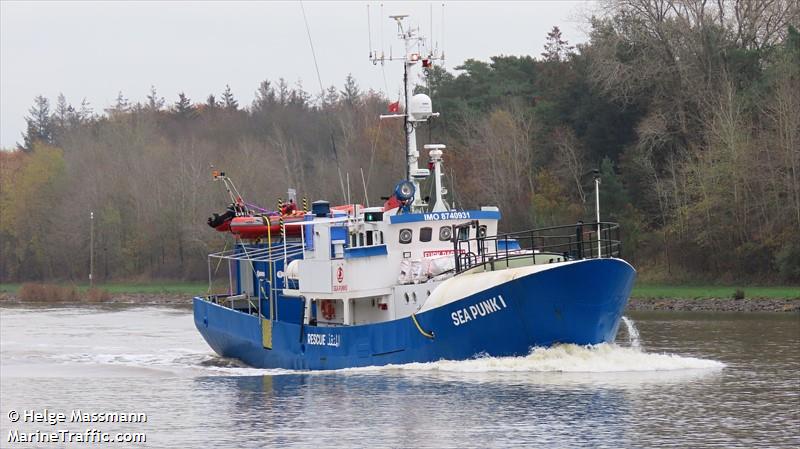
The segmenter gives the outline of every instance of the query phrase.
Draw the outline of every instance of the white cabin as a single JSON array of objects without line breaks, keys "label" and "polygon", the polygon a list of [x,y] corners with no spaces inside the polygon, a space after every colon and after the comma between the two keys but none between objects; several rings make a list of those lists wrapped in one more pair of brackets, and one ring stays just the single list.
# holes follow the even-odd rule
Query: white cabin
[{"label": "white cabin", "polygon": [[[387,321],[409,316],[421,308],[425,300],[440,283],[454,274],[455,263],[453,233],[458,232],[459,240],[473,239],[481,236],[496,235],[500,211],[495,207],[486,207],[476,211],[450,211],[423,213],[402,213],[401,207],[386,211],[381,208],[362,208],[354,205],[352,216],[334,210],[332,214],[325,210],[326,205],[315,203],[316,212],[308,213],[306,222],[292,225],[303,226],[303,241],[304,251],[302,257],[289,263],[286,272],[289,288],[283,290],[283,295],[306,298],[304,324],[313,324],[312,309],[317,311],[316,324],[321,326],[354,325]],[[496,252],[496,247],[492,246],[481,251]]]}]

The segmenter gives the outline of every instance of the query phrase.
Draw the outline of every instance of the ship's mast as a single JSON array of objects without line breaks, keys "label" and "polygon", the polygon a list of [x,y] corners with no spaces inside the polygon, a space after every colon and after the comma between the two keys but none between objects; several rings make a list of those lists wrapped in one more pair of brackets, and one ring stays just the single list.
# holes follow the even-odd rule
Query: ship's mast
[{"label": "ship's mast", "polygon": [[403,114],[404,128],[406,139],[407,179],[414,184],[415,190],[413,202],[411,207],[413,211],[419,211],[426,206],[421,197],[419,182],[429,176],[429,170],[419,168],[418,164],[419,156],[416,139],[416,123],[410,116],[409,111],[410,99],[414,92],[415,85],[414,81],[417,75],[416,68],[420,58],[419,53],[414,51],[414,46],[425,39],[415,35],[413,28],[404,29],[403,21],[408,15],[389,16],[396,21],[399,38],[404,42],[404,53],[403,57],[404,67],[404,96],[405,114]]},{"label": "ship's mast", "polygon": [[[425,95],[414,95],[415,81],[418,77],[418,67],[420,63],[427,67],[433,60],[444,59],[432,52],[423,58],[420,54],[419,48],[424,45],[425,38],[420,36],[417,29],[403,27],[403,21],[408,15],[394,15],[389,17],[396,21],[398,33],[398,38],[404,42],[404,54],[399,57],[385,57],[382,51],[379,55],[377,50],[371,53],[371,59],[374,64],[383,63],[387,60],[402,60],[404,64],[404,72],[403,97],[405,109],[402,114],[381,115],[381,118],[403,118],[403,126],[406,139],[406,177],[414,185],[415,191],[411,209],[415,212],[422,212],[429,206],[422,198],[420,186],[420,182],[430,175],[429,169],[419,167],[419,152],[417,148],[416,133],[416,125],[440,114],[431,111],[430,98]],[[438,205],[437,209],[444,209],[447,205],[442,198],[445,189],[441,187],[441,179],[436,179],[436,196],[434,204]],[[441,150],[444,146],[437,146],[438,165],[441,163]]]}]

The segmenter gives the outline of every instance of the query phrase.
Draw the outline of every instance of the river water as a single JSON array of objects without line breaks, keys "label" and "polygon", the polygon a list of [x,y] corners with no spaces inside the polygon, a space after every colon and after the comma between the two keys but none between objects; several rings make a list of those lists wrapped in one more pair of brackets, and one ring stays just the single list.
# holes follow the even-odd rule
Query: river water
[{"label": "river water", "polygon": [[[616,344],[589,348],[570,346],[534,350],[528,357],[483,359],[313,373],[252,369],[215,356],[195,331],[190,310],[164,307],[28,308],[3,306],[0,317],[0,447],[87,447],[78,438],[97,438],[100,431],[110,438],[128,439],[143,433],[146,443],[110,443],[99,447],[521,447],[800,447],[800,314],[759,314],[651,312],[630,315],[631,332],[623,325]],[[147,422],[71,422],[73,412],[99,414],[109,420],[116,413],[143,413]],[[37,422],[36,413],[64,413],[65,419]],[[53,440],[41,440],[54,432],[61,436]],[[21,441],[27,434],[35,443]]]}]

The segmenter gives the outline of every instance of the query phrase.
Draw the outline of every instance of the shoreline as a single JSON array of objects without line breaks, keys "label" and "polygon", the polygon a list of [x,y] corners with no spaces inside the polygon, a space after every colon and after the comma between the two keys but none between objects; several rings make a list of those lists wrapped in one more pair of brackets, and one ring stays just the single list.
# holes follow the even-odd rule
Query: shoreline
[{"label": "shoreline", "polygon": [[684,312],[688,311],[707,312],[766,312],[789,313],[800,313],[800,299],[753,298],[749,299],[715,298],[693,299],[631,298],[625,311],[669,311]]},{"label": "shoreline", "polygon": [[[666,311],[729,312],[759,312],[800,313],[800,298],[790,299],[762,298],[741,299],[723,298],[690,299],[672,298],[640,298],[632,297],[629,301],[625,312],[636,311]],[[160,306],[180,306],[191,307],[191,295],[168,293],[113,293],[108,300],[94,301],[87,299],[76,301],[23,301],[13,294],[9,293],[0,293],[0,305],[6,304],[42,306],[70,305],[79,306],[104,305],[137,305]]]}]

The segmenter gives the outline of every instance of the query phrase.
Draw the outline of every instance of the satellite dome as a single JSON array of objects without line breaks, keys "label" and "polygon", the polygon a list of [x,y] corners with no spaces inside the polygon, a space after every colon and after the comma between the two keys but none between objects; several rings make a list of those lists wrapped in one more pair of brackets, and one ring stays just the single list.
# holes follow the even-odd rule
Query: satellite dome
[{"label": "satellite dome", "polygon": [[428,95],[420,93],[411,97],[408,108],[409,120],[414,121],[426,121],[432,114],[432,103],[430,98]]}]

